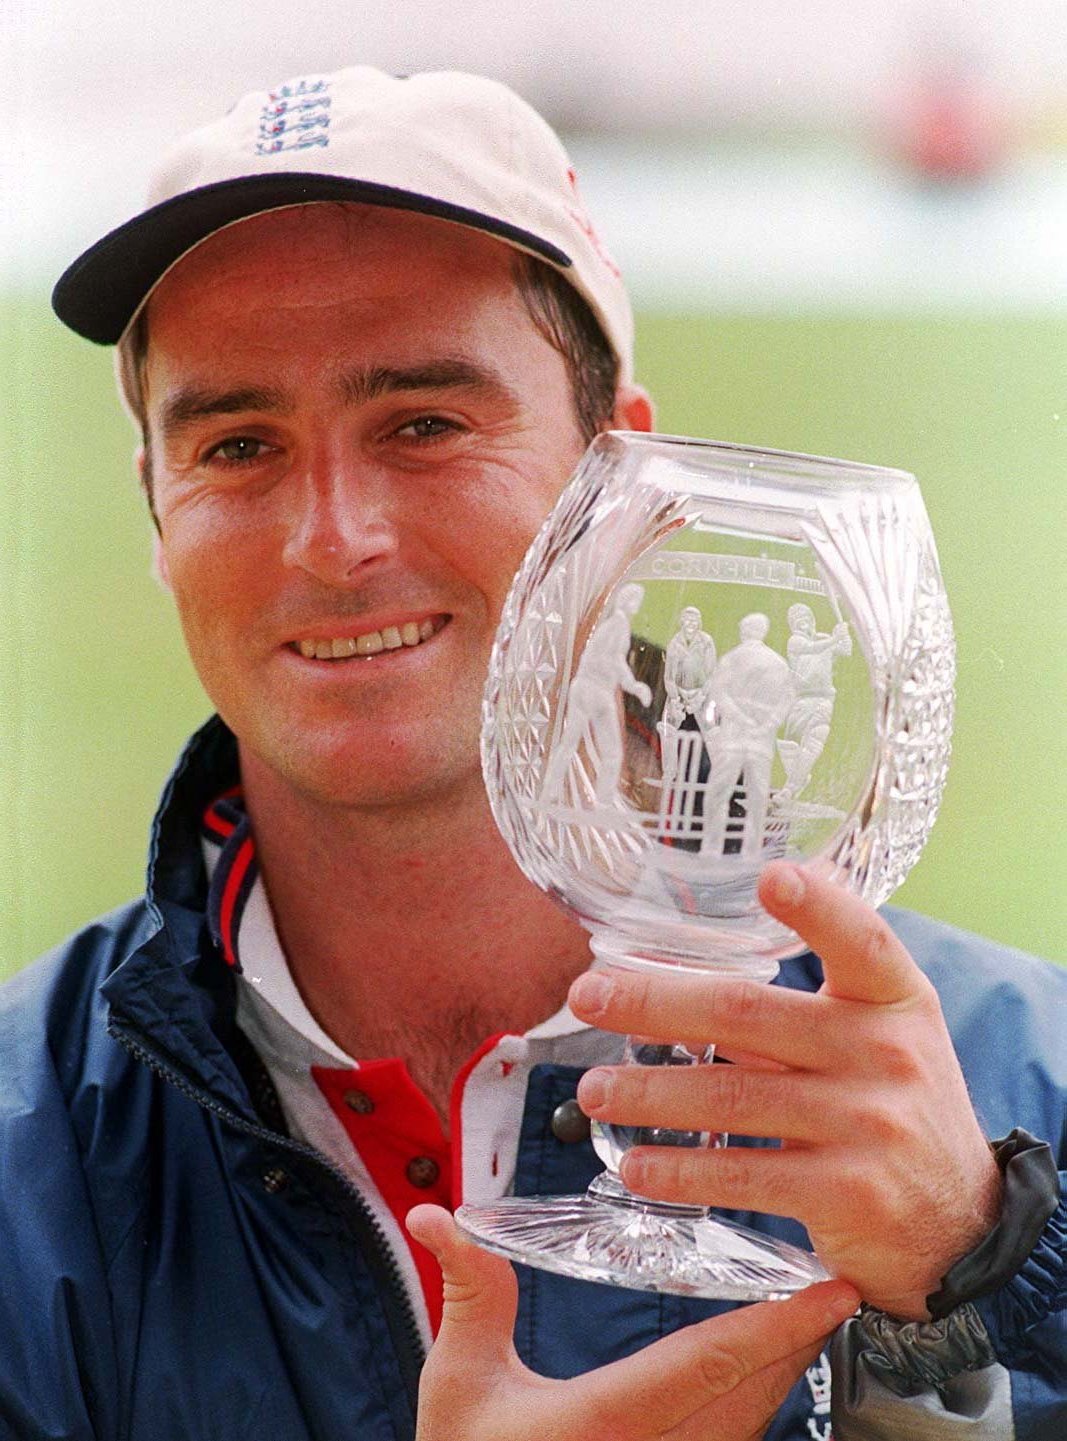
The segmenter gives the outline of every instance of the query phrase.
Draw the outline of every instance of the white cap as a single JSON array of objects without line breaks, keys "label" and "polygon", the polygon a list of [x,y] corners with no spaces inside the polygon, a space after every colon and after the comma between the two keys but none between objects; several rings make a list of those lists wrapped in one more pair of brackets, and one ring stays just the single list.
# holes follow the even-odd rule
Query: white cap
[{"label": "white cap", "polygon": [[320,201],[350,201],[418,212],[485,232],[554,266],[587,301],[619,361],[621,382],[632,378],[633,324],[631,308],[618,268],[598,238],[578,194],[575,172],[556,134],[533,109],[501,83],[459,72],[433,72],[398,78],[362,65],[331,74],[302,77],[244,97],[220,120],[181,139],[165,157],[151,181],[147,209],[101,239],[64,271],[51,298],[58,317],[82,336],[102,344],[119,343],[155,285],[190,250],[223,227],[267,210]]}]

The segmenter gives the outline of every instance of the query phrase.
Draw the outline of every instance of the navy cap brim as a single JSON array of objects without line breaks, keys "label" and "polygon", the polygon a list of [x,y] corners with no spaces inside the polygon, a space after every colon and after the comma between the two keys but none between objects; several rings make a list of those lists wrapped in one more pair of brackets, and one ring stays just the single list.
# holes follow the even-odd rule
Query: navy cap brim
[{"label": "navy cap brim", "polygon": [[99,344],[116,344],[152,288],[181,256],[213,233],[237,221],[276,208],[321,201],[354,202],[415,212],[461,224],[497,237],[566,270],[572,260],[556,246],[520,228],[490,216],[431,197],[380,184],[324,174],[289,172],[282,174],[238,177],[191,190],[158,204],[100,239],[67,268],[52,291],[52,305],[57,317],[78,334]]}]

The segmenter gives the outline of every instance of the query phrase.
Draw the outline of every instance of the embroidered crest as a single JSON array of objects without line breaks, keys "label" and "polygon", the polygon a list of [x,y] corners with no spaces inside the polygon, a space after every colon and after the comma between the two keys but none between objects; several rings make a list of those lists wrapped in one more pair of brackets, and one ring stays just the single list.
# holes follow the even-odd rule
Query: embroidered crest
[{"label": "embroidered crest", "polygon": [[328,80],[299,79],[280,86],[271,91],[260,113],[255,152],[261,155],[272,154],[284,151],[328,146],[331,100]]}]

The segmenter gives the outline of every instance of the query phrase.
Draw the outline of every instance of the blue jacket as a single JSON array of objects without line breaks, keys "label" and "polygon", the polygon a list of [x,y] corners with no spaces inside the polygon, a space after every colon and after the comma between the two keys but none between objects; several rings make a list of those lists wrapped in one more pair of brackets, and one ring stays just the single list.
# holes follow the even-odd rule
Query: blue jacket
[{"label": "blue jacket", "polygon": [[[260,1063],[235,1028],[235,981],[207,933],[199,825],[204,806],[236,777],[235,743],[215,720],[194,737],[169,782],[153,829],[146,898],[92,924],[0,990],[0,1437],[4,1441],[235,1441],[269,1434],[278,1441],[391,1441],[412,1435],[421,1349],[412,1315],[384,1240],[356,1191],[322,1156],[272,1127]],[[1022,1125],[1064,1151],[1064,1009],[1067,974],[901,912],[892,921],[938,988],[981,1116],[991,1136]],[[644,1345],[689,1320],[727,1307],[578,1283],[521,1268],[517,1346],[525,1362],[548,1376],[574,1374]],[[1012,1371],[1012,1402],[1018,1439],[1067,1436],[1067,1373],[1062,1206],[1026,1266],[1004,1290],[978,1304],[998,1356]],[[575,1093],[577,1071],[543,1066],[531,1077],[515,1189],[527,1193],[575,1192],[600,1168],[589,1146],[556,1141],[548,1124],[555,1106]],[[775,1441],[807,1441],[828,1435],[828,1422],[812,1421],[812,1382],[801,1379],[768,1435]],[[779,983],[812,990],[821,982],[818,961],[808,954],[785,964]],[[741,1217],[803,1244],[795,1222]]]}]

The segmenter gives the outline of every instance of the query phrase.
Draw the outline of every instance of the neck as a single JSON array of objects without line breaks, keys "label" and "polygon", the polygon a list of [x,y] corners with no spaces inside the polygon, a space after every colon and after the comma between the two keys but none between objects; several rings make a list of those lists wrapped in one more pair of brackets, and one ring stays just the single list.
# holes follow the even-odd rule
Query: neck
[{"label": "neck", "polygon": [[487,1036],[502,1031],[521,1033],[555,1012],[564,1002],[569,982],[588,965],[587,937],[581,927],[522,876],[494,824],[480,780],[418,805],[369,808],[326,806],[294,792],[276,776],[243,757],[243,782],[260,864],[278,933],[295,981],[311,1013],[336,1043],[358,1060],[399,1054],[444,1117],[454,1072]]}]

